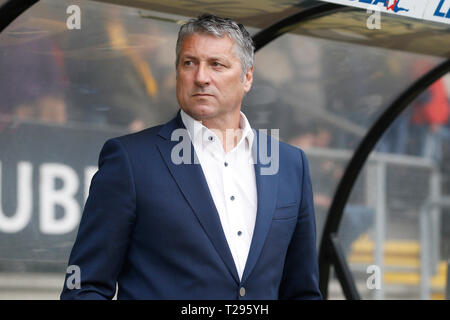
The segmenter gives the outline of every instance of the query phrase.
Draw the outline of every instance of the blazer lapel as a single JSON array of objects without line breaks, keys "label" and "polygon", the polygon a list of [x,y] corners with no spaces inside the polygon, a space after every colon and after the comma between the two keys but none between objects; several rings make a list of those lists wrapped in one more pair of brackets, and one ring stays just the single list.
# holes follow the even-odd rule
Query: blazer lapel
[{"label": "blazer lapel", "polygon": [[266,140],[267,136],[261,135],[256,131],[255,138],[253,145],[253,157],[257,160],[254,166],[255,172],[257,191],[257,213],[254,231],[250,249],[243,275],[242,282],[245,282],[251,273],[259,257],[272,222],[273,215],[275,210],[278,186],[278,174],[268,175],[261,175],[261,169],[268,165],[261,164],[261,159],[258,157],[260,148],[260,141],[268,144],[266,150],[270,150],[270,137]]},{"label": "blazer lapel", "polygon": [[157,145],[164,161],[187,201],[193,210],[203,228],[231,274],[237,283],[239,283],[239,279],[233,258],[223,231],[218,213],[211,195],[204,175],[200,164],[195,164],[193,160],[195,152],[192,143],[190,143],[191,153],[191,164],[176,164],[172,161],[171,156],[173,149],[180,141],[171,141],[171,137],[173,130],[181,128],[185,129],[184,125],[181,119],[180,112],[178,112],[177,117],[163,126],[158,134],[163,138],[159,140]]}]

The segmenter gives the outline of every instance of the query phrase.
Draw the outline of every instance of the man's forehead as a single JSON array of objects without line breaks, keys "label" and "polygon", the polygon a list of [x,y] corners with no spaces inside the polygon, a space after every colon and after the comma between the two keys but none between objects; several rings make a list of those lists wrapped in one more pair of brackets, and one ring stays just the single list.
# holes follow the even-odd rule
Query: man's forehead
[{"label": "man's forehead", "polygon": [[[235,41],[227,35],[220,37],[213,34],[203,33],[195,33],[185,37],[181,49],[181,55],[185,56],[188,55],[192,55],[203,54],[219,56],[226,56],[232,52],[235,57]],[[205,42],[209,42],[207,46],[202,46],[202,51],[198,53],[197,46],[205,45]]]}]

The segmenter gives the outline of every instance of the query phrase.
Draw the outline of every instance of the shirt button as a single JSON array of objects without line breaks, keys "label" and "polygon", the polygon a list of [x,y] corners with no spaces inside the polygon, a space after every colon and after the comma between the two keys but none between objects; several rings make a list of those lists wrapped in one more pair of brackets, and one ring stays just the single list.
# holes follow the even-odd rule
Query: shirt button
[{"label": "shirt button", "polygon": [[239,237],[242,233],[242,231],[238,231],[237,234]]},{"label": "shirt button", "polygon": [[233,201],[235,198],[236,197],[232,196],[229,198]]},{"label": "shirt button", "polygon": [[240,296],[243,297],[245,296],[246,292],[245,288],[243,287],[241,287],[239,291]]},{"label": "shirt button", "polygon": [[208,139],[209,141],[213,141],[214,140],[213,136],[209,136]]},{"label": "shirt button", "polygon": [[228,163],[226,162],[224,162],[224,166],[227,167],[228,165]]}]

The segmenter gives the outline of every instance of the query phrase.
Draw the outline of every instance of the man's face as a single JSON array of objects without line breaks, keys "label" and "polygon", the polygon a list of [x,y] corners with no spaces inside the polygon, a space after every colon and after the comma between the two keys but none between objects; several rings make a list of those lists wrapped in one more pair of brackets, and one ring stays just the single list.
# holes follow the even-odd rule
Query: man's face
[{"label": "man's face", "polygon": [[180,107],[187,113],[197,120],[203,120],[223,117],[240,111],[241,104],[244,94],[251,89],[253,68],[246,72],[243,81],[241,77],[242,70],[240,59],[235,55],[234,41],[227,36],[220,38],[213,35],[203,34],[193,34],[185,38],[182,44],[177,71],[177,97]]}]

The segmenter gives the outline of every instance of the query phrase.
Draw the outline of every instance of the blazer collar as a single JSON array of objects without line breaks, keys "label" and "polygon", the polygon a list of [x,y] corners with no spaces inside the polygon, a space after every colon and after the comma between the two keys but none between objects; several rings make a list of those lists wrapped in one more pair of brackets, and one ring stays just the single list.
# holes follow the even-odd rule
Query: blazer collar
[{"label": "blazer collar", "polygon": [[162,126],[158,134],[160,136],[166,140],[171,140],[172,133],[174,130],[182,128],[182,129],[186,129],[181,118],[180,111],[181,110],[179,110],[174,118]]}]

